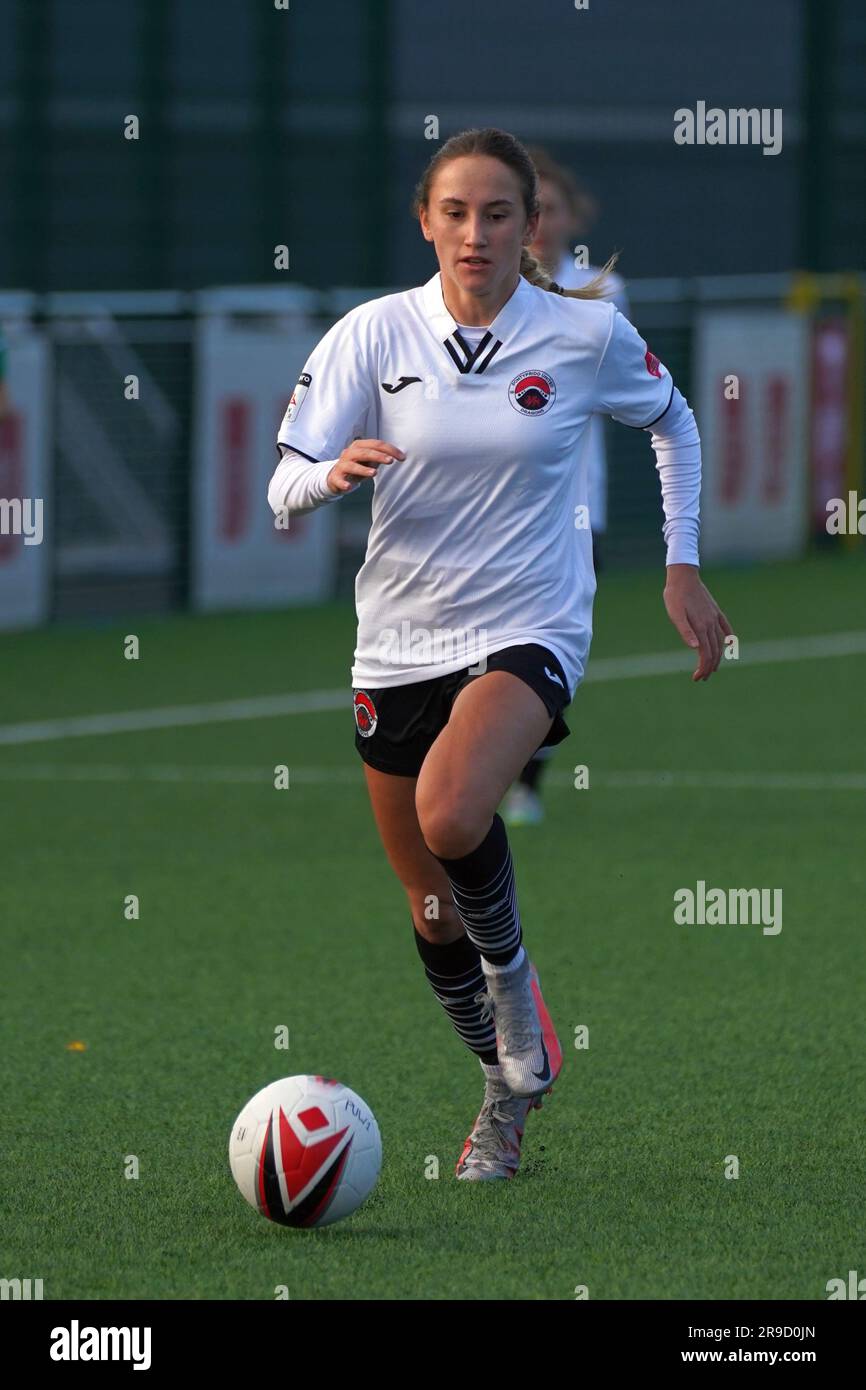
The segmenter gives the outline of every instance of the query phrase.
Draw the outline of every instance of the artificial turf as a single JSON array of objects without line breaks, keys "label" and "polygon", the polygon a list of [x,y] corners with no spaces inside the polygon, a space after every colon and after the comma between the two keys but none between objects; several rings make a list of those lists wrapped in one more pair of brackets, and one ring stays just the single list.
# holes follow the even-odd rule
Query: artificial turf
[{"label": "artificial turf", "polygon": [[[0,724],[345,686],[346,709],[1,745],[4,1094],[0,1276],[43,1279],[45,1298],[271,1299],[283,1284],[293,1299],[570,1299],[585,1285],[591,1299],[825,1299],[827,1282],[861,1263],[864,933],[866,760],[863,707],[866,654],[749,664],[749,643],[866,629],[866,562],[856,554],[704,576],[741,640],[741,658],[699,686],[684,672],[586,682],[566,715],[573,732],[551,764],[544,826],[511,831],[524,936],[565,1049],[564,1069],[551,1097],[528,1118],[522,1166],[513,1182],[457,1183],[452,1170],[482,1099],[482,1073],[433,1000],[414,947],[407,905],[376,837],[353,739],[348,676],[355,622],[348,606],[54,628],[0,638]],[[321,1231],[292,1231],[266,1222],[240,1199],[226,1163],[230,1124],[248,1097],[271,1079],[303,1071],[340,1077],[375,1110],[385,1155],[379,1185],[354,1217]],[[592,660],[678,648],[655,571],[601,577]],[[673,893],[701,879],[711,886],[783,889],[783,930],[771,937],[757,925],[675,925]],[[650,773],[698,773],[693,785],[653,783]],[[140,660],[123,659],[123,636],[139,635]],[[590,788],[575,790],[569,769],[587,764]],[[274,789],[276,765],[290,767],[290,790]],[[124,917],[126,895],[139,896],[138,920]],[[289,1027],[289,1051],[273,1047],[278,1026]],[[138,1157],[140,1176],[124,1176],[129,1154]]]}]

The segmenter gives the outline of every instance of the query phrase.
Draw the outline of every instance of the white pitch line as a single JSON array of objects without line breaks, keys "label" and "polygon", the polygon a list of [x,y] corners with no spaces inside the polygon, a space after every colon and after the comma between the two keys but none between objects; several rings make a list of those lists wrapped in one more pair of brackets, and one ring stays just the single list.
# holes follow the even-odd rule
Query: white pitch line
[{"label": "white pitch line", "polygon": [[[0,725],[0,745],[19,745],[71,738],[230,722],[350,709],[350,688],[322,690],[215,702],[134,710]],[[799,638],[791,638],[744,644],[739,660],[723,662],[724,666],[748,668],[752,665],[866,654],[866,632],[855,631]],[[693,669],[697,659],[692,651],[680,650],[618,658],[590,660],[586,678],[587,683],[673,674]]]},{"label": "white pitch line", "polygon": [[266,718],[351,708],[348,690],[321,690],[300,693],[248,698],[202,704],[163,707],[13,724],[0,726],[0,744],[13,745],[89,736]]},{"label": "white pitch line", "polygon": [[[246,784],[273,787],[275,768],[266,766],[250,767],[145,764],[141,765],[99,764],[0,764],[0,780],[17,781],[129,782]],[[317,768],[299,767],[290,769],[290,783],[327,784],[364,784],[360,763],[357,767]]]},{"label": "white pitch line", "polygon": [[[589,772],[590,789],[593,785],[606,789],[675,788],[683,789],[746,790],[788,790],[821,791],[837,790],[866,791],[866,772],[827,774],[761,772],[755,773],[717,771],[665,771],[601,772],[594,775],[590,767]],[[560,786],[573,785],[574,777],[552,769],[550,779]]]},{"label": "white pitch line", "polygon": [[[866,772],[826,774],[818,773],[647,770],[596,772],[589,768],[589,790],[678,789],[820,791],[866,791]],[[190,765],[50,764],[0,764],[0,780],[12,781],[79,782],[125,782],[245,784],[273,788],[274,768]],[[289,784],[364,786],[361,762],[355,767],[289,767]],[[555,768],[546,773],[545,782],[560,789],[573,786],[573,774]]]},{"label": "white pitch line", "polygon": [[[740,657],[736,661],[723,659],[722,668],[743,667],[825,657],[866,654],[866,632],[855,631],[798,638],[781,639],[742,644]],[[674,673],[695,668],[697,657],[692,651],[675,651],[593,661],[591,655],[586,677],[587,682],[615,680]]]}]

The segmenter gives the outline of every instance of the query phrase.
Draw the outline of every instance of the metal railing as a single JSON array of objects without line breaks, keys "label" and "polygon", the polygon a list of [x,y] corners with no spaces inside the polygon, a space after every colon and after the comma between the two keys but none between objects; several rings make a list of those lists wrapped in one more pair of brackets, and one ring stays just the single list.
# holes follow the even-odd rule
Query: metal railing
[{"label": "metal railing", "polygon": [[[395,289],[338,287],[322,292],[301,287],[229,286],[198,292],[167,291],[102,293],[0,294],[0,318],[13,345],[16,324],[27,323],[50,343],[53,500],[53,612],[55,616],[169,609],[185,605],[189,583],[190,490],[196,407],[195,344],[197,323],[208,316],[261,323],[286,333],[285,389],[288,396],[304,363],[291,355],[292,330],[301,323],[317,337],[353,306]],[[693,388],[693,342],[698,313],[709,306],[752,307],[783,304],[816,312],[825,304],[846,306],[860,335],[852,369],[863,382],[862,336],[866,280],[857,276],[802,277],[780,274],[632,281],[628,286],[633,321],[689,399]],[[605,562],[612,567],[662,561],[660,492],[648,435],[607,422],[609,493]],[[363,554],[369,519],[369,489],[345,497],[339,509],[338,591],[348,595]],[[851,443],[854,472],[863,483],[863,431]],[[138,383],[138,407],[131,411],[122,384],[134,377]]]}]

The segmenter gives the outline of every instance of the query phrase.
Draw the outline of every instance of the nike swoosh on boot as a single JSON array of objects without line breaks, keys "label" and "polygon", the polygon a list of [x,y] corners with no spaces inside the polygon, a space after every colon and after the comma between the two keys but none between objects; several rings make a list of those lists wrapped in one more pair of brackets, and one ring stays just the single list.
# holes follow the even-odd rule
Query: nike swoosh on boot
[{"label": "nike swoosh on boot", "polygon": [[531,1072],[535,1077],[541,1081],[545,1081],[549,1079],[551,1073],[548,1052],[542,1036],[541,1043],[542,1050],[544,1057],[544,1066],[541,1072]]}]

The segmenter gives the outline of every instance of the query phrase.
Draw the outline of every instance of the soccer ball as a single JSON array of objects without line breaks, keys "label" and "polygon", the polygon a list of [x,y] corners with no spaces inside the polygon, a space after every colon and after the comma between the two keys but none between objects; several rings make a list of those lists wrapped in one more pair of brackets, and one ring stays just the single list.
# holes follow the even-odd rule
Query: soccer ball
[{"label": "soccer ball", "polygon": [[296,1227],[321,1227],[344,1218],[358,1208],[374,1187],[381,1167],[381,1140],[377,1123],[368,1106],[353,1090],[337,1081],[321,1076],[298,1075],[274,1081],[255,1094],[238,1114],[229,1139],[229,1160],[232,1173],[244,1198],[265,1217],[280,1224]]}]

